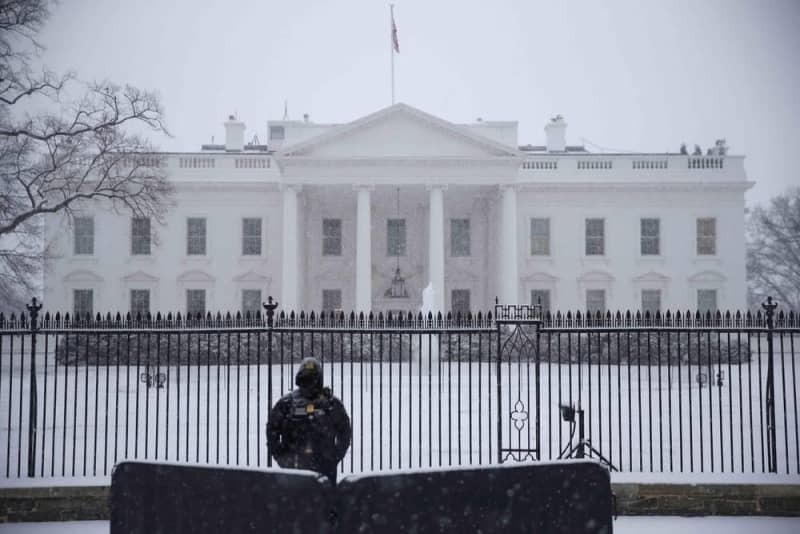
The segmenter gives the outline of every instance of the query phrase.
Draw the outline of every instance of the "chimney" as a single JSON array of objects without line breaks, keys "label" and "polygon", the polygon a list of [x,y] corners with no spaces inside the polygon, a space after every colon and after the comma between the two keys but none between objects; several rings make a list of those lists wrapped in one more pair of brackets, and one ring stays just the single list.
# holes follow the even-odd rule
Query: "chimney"
[{"label": "chimney", "polygon": [[546,139],[546,147],[548,152],[562,152],[566,151],[566,123],[561,115],[555,115],[545,127]]},{"label": "chimney", "polygon": [[237,119],[234,115],[230,115],[228,119],[224,124],[225,128],[225,151],[242,151],[244,147],[244,138],[245,124]]}]

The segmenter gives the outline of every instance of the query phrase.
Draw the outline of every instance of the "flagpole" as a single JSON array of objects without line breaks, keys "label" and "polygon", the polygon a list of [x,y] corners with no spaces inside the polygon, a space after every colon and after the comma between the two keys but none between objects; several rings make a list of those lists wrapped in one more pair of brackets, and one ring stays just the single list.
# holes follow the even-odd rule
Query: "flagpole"
[{"label": "flagpole", "polygon": [[394,65],[394,27],[393,10],[394,4],[390,4],[390,30],[389,35],[390,37],[389,42],[390,46],[391,78],[391,104],[394,105],[395,101],[395,88]]}]

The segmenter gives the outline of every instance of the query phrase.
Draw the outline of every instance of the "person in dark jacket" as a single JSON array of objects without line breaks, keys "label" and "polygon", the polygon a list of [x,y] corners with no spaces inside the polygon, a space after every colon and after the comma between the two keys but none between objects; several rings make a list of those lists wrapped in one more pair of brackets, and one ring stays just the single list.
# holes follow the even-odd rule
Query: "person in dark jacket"
[{"label": "person in dark jacket", "polygon": [[280,467],[311,470],[326,475],[335,486],[337,478],[336,466],[342,460],[350,446],[352,431],[349,417],[342,402],[334,396],[329,388],[323,386],[322,366],[316,358],[304,358],[297,372],[295,382],[298,387],[277,401],[271,410],[267,425],[267,437],[269,453],[276,461]]}]

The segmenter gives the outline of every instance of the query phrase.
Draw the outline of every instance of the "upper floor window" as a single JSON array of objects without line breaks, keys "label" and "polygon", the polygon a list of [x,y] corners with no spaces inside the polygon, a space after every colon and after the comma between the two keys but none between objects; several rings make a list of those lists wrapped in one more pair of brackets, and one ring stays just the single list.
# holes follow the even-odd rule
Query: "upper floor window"
[{"label": "upper floor window", "polygon": [[604,219],[600,218],[587,218],[585,221],[585,255],[605,255],[604,230]]},{"label": "upper floor window", "polygon": [[73,292],[73,312],[76,319],[84,320],[88,316],[90,317],[93,313],[93,289],[75,289]]},{"label": "upper floor window", "polygon": [[698,311],[704,314],[708,312],[716,312],[718,308],[717,297],[717,289],[697,289],[697,305]]},{"label": "upper floor window", "polygon": [[131,255],[151,255],[151,234],[150,219],[145,217],[144,218],[136,217],[131,220]]},{"label": "upper floor window", "polygon": [[466,289],[453,289],[451,292],[451,309],[454,314],[460,313],[465,314],[470,311],[470,290]]},{"label": "upper floor window", "polygon": [[187,255],[206,255],[206,218],[187,218]]},{"label": "upper floor window", "polygon": [[249,313],[252,318],[260,310],[262,305],[261,294],[261,290],[257,289],[244,289],[242,292],[242,303],[241,312],[244,317]]},{"label": "upper floor window", "polygon": [[550,256],[550,218],[530,218],[530,239],[531,255],[535,255]]},{"label": "upper floor window", "polygon": [[188,318],[195,318],[199,315],[205,315],[206,311],[206,293],[205,289],[190,289],[186,291],[187,304],[186,306]]},{"label": "upper floor window", "polygon": [[242,221],[242,255],[253,255],[257,256],[262,254],[262,218],[244,218]]},{"label": "upper floor window", "polygon": [[342,306],[342,293],[340,289],[322,289],[322,311],[327,312],[341,310]]},{"label": "upper floor window", "polygon": [[387,219],[387,256],[406,256],[406,223],[405,219]]},{"label": "upper floor window", "polygon": [[269,139],[273,141],[281,140],[285,140],[285,126],[269,126]]},{"label": "upper floor window", "polygon": [[134,319],[138,316],[145,317],[150,310],[150,291],[147,289],[132,289],[130,292],[130,309],[131,315]]},{"label": "upper floor window", "polygon": [[546,289],[535,289],[531,291],[531,301],[532,305],[537,305],[541,306],[542,314],[547,314],[551,309],[551,305],[550,290]]},{"label": "upper floor window", "polygon": [[605,313],[606,309],[606,294],[605,290],[599,289],[591,289],[586,291],[586,307],[588,312],[592,314]]},{"label": "upper floor window", "polygon": [[640,251],[641,255],[660,255],[660,220],[657,218],[642,218],[640,221]]},{"label": "upper floor window", "polygon": [[92,255],[94,252],[94,217],[76,217],[74,220],[74,254],[79,255]]},{"label": "upper floor window", "polygon": [[471,255],[470,219],[451,219],[451,256],[456,257],[466,257]]},{"label": "upper floor window", "polygon": [[657,289],[643,289],[641,295],[642,302],[641,305],[641,310],[643,314],[650,312],[651,317],[661,310],[661,290]]},{"label": "upper floor window", "polygon": [[696,222],[696,231],[697,253],[699,255],[716,255],[716,218],[698,218]]},{"label": "upper floor window", "polygon": [[342,223],[341,219],[323,219],[323,245],[322,256],[341,256],[342,252]]}]

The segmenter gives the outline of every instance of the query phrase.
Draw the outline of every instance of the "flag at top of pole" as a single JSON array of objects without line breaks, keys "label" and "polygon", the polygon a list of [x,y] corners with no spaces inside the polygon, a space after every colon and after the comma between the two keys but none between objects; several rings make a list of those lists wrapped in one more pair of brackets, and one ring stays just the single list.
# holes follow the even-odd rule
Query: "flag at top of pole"
[{"label": "flag at top of pole", "polygon": [[399,44],[394,16],[393,12],[394,4],[390,4],[390,53],[391,75],[391,104],[394,105],[395,101],[395,92],[394,69],[394,54],[399,52]]},{"label": "flag at top of pole", "polygon": [[394,52],[399,53],[399,43],[397,34],[397,30],[393,14],[393,9],[394,5],[392,4],[390,5],[391,17],[391,33],[392,47]]}]

